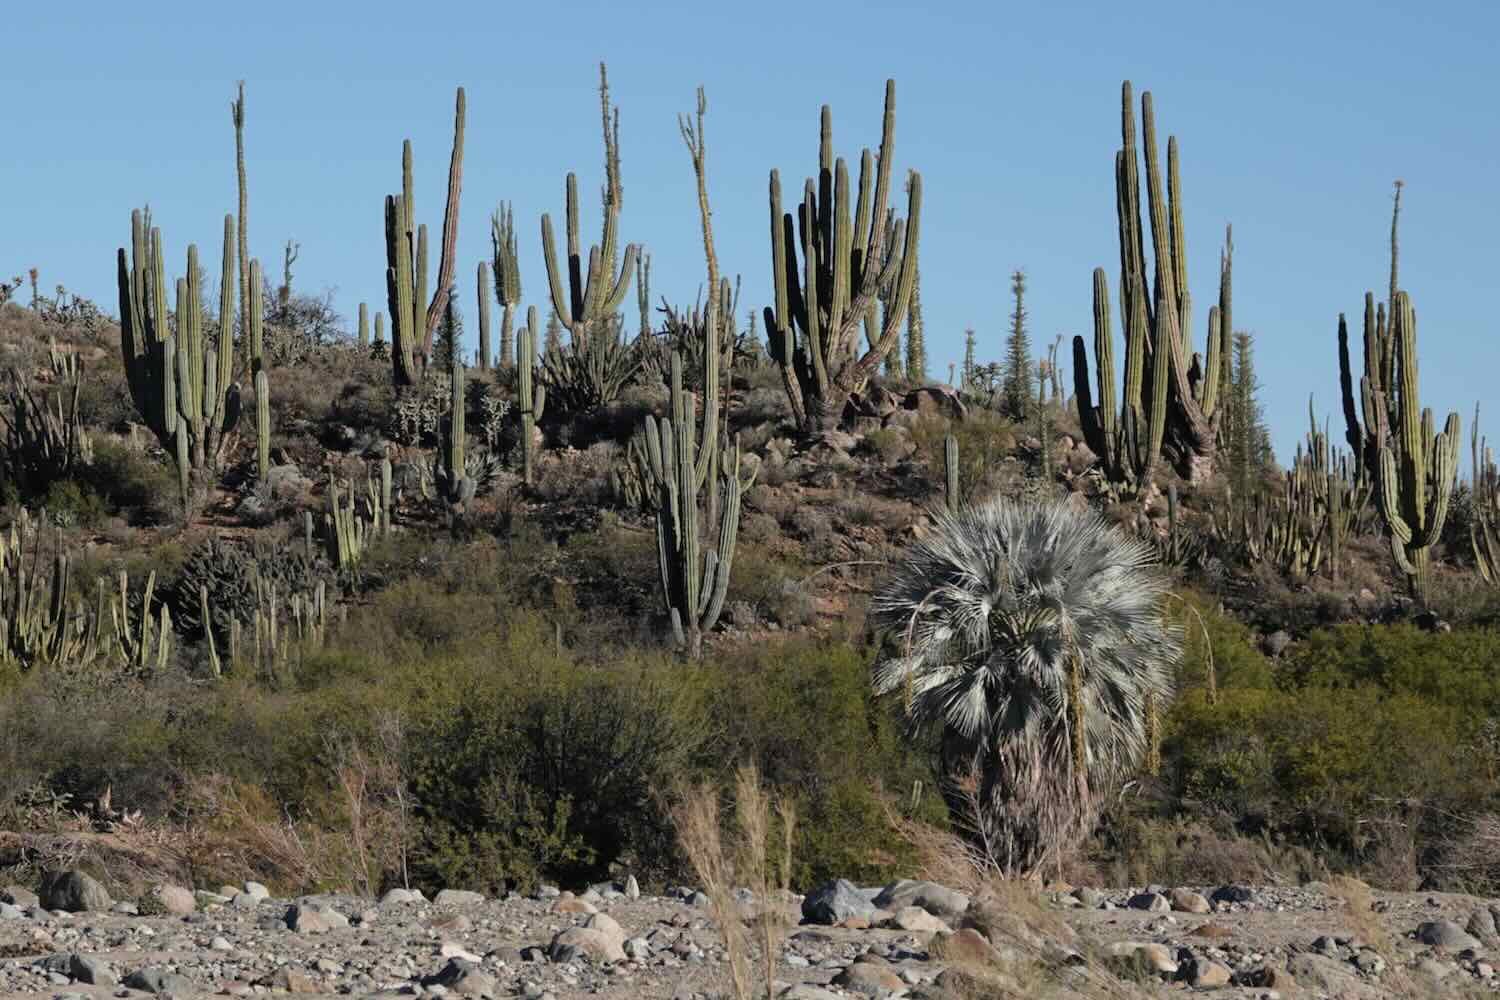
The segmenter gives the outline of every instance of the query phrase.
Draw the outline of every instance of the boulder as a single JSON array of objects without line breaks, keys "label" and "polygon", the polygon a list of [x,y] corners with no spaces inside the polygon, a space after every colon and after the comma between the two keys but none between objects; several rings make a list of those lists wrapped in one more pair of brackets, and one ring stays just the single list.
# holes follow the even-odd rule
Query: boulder
[{"label": "boulder", "polygon": [[23,909],[40,905],[40,900],[35,892],[20,886],[11,885],[0,888],[0,902],[7,903]]},{"label": "boulder", "polygon": [[190,995],[194,989],[193,984],[184,977],[159,966],[149,966],[128,974],[123,981],[123,985],[129,988],[155,994],[165,994]]},{"label": "boulder", "polygon": [[484,902],[485,898],[482,894],[465,890],[443,889],[433,898],[433,904],[441,906],[467,906],[476,905]]},{"label": "boulder", "polygon": [[1418,940],[1427,945],[1441,948],[1454,953],[1467,949],[1478,949],[1482,946],[1479,941],[1455,922],[1448,920],[1423,922],[1417,929]]},{"label": "boulder", "polygon": [[1137,964],[1146,969],[1161,974],[1172,975],[1178,973],[1179,965],[1175,960],[1172,951],[1165,945],[1152,942],[1139,942],[1125,941],[1112,943],[1109,947],[1109,954],[1114,958]]},{"label": "boulder", "polygon": [[549,947],[549,956],[553,962],[566,962],[580,955],[587,957],[597,962],[608,963],[624,961],[626,957],[623,950],[623,942],[604,930],[581,926],[564,929],[554,937]]},{"label": "boulder", "polygon": [[967,407],[957,391],[949,386],[923,386],[909,392],[903,399],[901,404],[903,409],[915,411],[924,416],[945,417],[955,419],[964,419],[967,415]]},{"label": "boulder", "polygon": [[907,906],[897,911],[888,922],[890,926],[913,933],[946,933],[951,931],[949,925],[920,906]]},{"label": "boulder", "polygon": [[1168,912],[1171,908],[1169,901],[1159,893],[1151,892],[1136,894],[1128,902],[1128,908],[1156,913]]},{"label": "boulder", "polygon": [[379,905],[388,906],[425,903],[426,899],[420,891],[402,888],[391,888],[380,898]]},{"label": "boulder", "polygon": [[154,887],[151,894],[152,898],[161,905],[166,912],[180,916],[195,912],[197,908],[197,901],[193,892],[180,886],[169,884],[161,884]]},{"label": "boulder", "polygon": [[1211,905],[1205,897],[1194,891],[1182,888],[1173,889],[1170,896],[1171,907],[1173,911],[1195,914],[1206,914],[1211,912]]},{"label": "boulder", "polygon": [[45,909],[72,912],[108,911],[113,903],[105,889],[89,875],[76,870],[45,874],[39,891],[40,905]]},{"label": "boulder", "polygon": [[341,913],[326,904],[313,901],[303,901],[289,906],[284,918],[287,927],[294,932],[308,935],[325,933],[332,930],[349,927],[349,920]]},{"label": "boulder", "polygon": [[895,912],[907,907],[916,906],[935,916],[948,920],[956,919],[966,913],[970,905],[969,896],[930,881],[899,880],[885,887],[873,900],[873,906]]},{"label": "boulder", "polygon": [[851,992],[867,996],[882,997],[906,987],[906,983],[887,967],[877,963],[857,962],[845,968],[833,981],[833,985],[839,986]]},{"label": "boulder", "polygon": [[464,995],[496,995],[498,983],[493,976],[482,970],[479,963],[462,958],[455,957],[450,959],[444,967],[435,974],[422,980],[424,986],[429,987],[437,986],[448,992]]},{"label": "boulder", "polygon": [[822,884],[808,894],[802,904],[802,915],[805,923],[833,925],[842,923],[852,917],[868,920],[875,915],[877,908],[857,887],[842,878]]}]

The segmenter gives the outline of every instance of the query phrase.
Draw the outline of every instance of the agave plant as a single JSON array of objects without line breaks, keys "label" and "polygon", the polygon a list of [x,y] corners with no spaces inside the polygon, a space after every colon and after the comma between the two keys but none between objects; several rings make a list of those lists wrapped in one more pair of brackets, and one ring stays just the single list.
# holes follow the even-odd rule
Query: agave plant
[{"label": "agave plant", "polygon": [[963,817],[971,827],[986,831],[988,860],[1011,875],[1030,875],[1053,865],[1091,830],[1102,801],[1140,765],[1152,744],[1156,716],[1172,693],[1171,670],[1181,648],[1180,631],[1161,613],[1168,578],[1154,567],[1151,547],[1107,525],[1098,515],[1055,502],[1020,504],[1000,498],[936,515],[936,529],[908,552],[872,601],[872,623],[889,634],[891,652],[873,668],[875,692],[902,696],[911,729],[941,730],[944,771],[956,783],[973,774],[978,782],[975,817]]}]

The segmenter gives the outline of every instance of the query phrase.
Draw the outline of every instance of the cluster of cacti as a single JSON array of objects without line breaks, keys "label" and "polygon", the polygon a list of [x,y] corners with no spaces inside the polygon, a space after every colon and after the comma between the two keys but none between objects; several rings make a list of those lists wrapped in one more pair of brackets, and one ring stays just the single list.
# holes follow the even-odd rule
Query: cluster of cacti
[{"label": "cluster of cacti", "polygon": [[586,263],[582,256],[579,228],[577,176],[570,172],[566,181],[567,288],[564,283],[557,257],[551,214],[543,214],[541,224],[544,256],[554,311],[561,325],[569,331],[574,349],[598,335],[619,334],[612,322],[630,286],[639,250],[635,244],[627,245],[617,273],[619,215],[622,203],[618,148],[618,111],[610,105],[605,67],[600,65],[600,85],[605,153],[604,218],[600,243],[590,247]]},{"label": "cluster of cacti", "polygon": [[[781,368],[784,386],[797,424],[807,433],[836,426],[851,394],[862,390],[888,353],[896,349],[915,285],[922,188],[920,174],[909,174],[907,220],[897,220],[887,207],[894,157],[895,81],[887,81],[881,145],[877,158],[867,148],[862,154],[857,195],[851,188],[847,164],[833,154],[831,109],[822,107],[818,178],[807,180],[797,217],[783,211],[779,172],[770,174],[770,223],[775,305],[764,310],[771,355]],[[861,332],[885,287],[895,288],[881,321],[871,326],[868,344],[860,348]],[[796,262],[799,232],[803,264]]]},{"label": "cluster of cacti", "polygon": [[[513,327],[515,311],[521,302],[522,294],[516,235],[511,206],[504,202],[492,216],[492,254],[494,278],[494,292],[501,309],[500,351],[498,363],[501,368],[508,368],[515,364],[516,358]],[[484,359],[480,370],[486,370],[490,362],[488,343],[481,328],[481,354]]]},{"label": "cluster of cacti", "polygon": [[402,388],[419,382],[431,363],[434,334],[444,315],[453,285],[461,188],[466,106],[464,88],[458,88],[455,109],[454,138],[450,162],[437,283],[431,301],[424,307],[428,285],[428,242],[426,225],[415,224],[411,141],[403,142],[402,193],[385,199],[386,271],[388,306],[391,322],[391,355],[395,385]]},{"label": "cluster of cacti", "polygon": [[8,372],[0,403],[0,467],[9,482],[26,491],[35,491],[68,476],[78,467],[92,463],[92,440],[79,413],[84,367],[77,354],[59,352],[54,342],[49,347],[48,357],[52,380],[50,392],[39,392],[17,371]]},{"label": "cluster of cacti", "polygon": [[[234,300],[232,280],[234,227],[232,217],[226,217],[219,325],[221,342],[218,350],[208,345],[202,327],[201,282],[196,245],[188,248],[186,278],[178,279],[175,331],[168,308],[161,230],[145,228],[141,212],[132,213],[132,246],[118,251],[122,352],[133,403],[164,448],[175,456],[184,505],[191,508],[195,491],[218,470],[223,435],[234,428],[240,414],[240,389],[232,380],[232,348],[223,332],[232,328]],[[252,263],[252,331],[258,328],[258,267]],[[266,388],[257,353],[252,355],[258,390]],[[259,435],[264,453],[269,430]]]},{"label": "cluster of cacti", "polygon": [[1268,562],[1284,575],[1304,580],[1326,568],[1330,577],[1337,582],[1341,574],[1347,540],[1361,529],[1361,518],[1368,505],[1371,487],[1358,481],[1351,459],[1330,448],[1327,432],[1319,429],[1309,404],[1309,432],[1297,448],[1291,467],[1283,475],[1279,495],[1268,497],[1258,495],[1235,512],[1214,520],[1214,535],[1233,547],[1249,562]]},{"label": "cluster of cacti", "polygon": [[619,337],[602,335],[575,342],[568,348],[543,351],[541,360],[542,378],[548,388],[550,398],[568,413],[584,413],[615,402],[642,368],[642,353],[635,345]]},{"label": "cluster of cacti", "polygon": [[272,581],[256,578],[256,608],[251,619],[249,636],[238,618],[231,619],[229,634],[228,652],[231,668],[236,675],[277,675],[290,665],[293,654],[300,655],[320,649],[326,640],[328,628],[328,612],[325,583],[318,581],[310,594],[294,593],[287,597]]},{"label": "cluster of cacti", "polygon": [[1154,256],[1154,273],[1148,276],[1142,227],[1138,156],[1131,84],[1127,80],[1122,89],[1122,150],[1116,154],[1117,215],[1121,265],[1120,304],[1126,343],[1123,401],[1116,396],[1108,282],[1104,269],[1095,269],[1093,281],[1094,344],[1099,398],[1095,407],[1084,338],[1074,337],[1074,380],[1085,441],[1099,458],[1102,471],[1113,485],[1137,487],[1149,480],[1159,458],[1165,453],[1182,477],[1196,484],[1212,473],[1218,434],[1219,401],[1226,342],[1231,329],[1232,243],[1228,235],[1221,259],[1219,304],[1209,312],[1207,360],[1189,352],[1191,320],[1176,138],[1168,137],[1166,185],[1162,183],[1151,94],[1142,94],[1143,136],[1149,216]]},{"label": "cluster of cacti", "polygon": [[153,615],[155,573],[151,573],[139,600],[138,611],[133,613],[128,574],[120,571],[117,590],[112,591],[103,577],[97,581],[97,601],[93,609],[71,597],[70,560],[60,533],[49,559],[44,553],[40,528],[23,509],[7,533],[0,533],[0,664],[27,670],[39,669],[161,671],[170,657],[173,633],[170,613],[163,603]]},{"label": "cluster of cacti", "polygon": [[[716,437],[708,415],[717,403],[705,403],[704,431],[700,442],[692,399],[683,389],[681,356],[674,354],[671,361],[671,414],[659,423],[650,414],[644,419],[643,450],[647,460],[639,474],[654,508],[662,593],[676,644],[694,656],[701,655],[702,636],[716,625],[724,604],[735,550],[742,493],[753,484],[755,470],[741,480],[738,442],[724,454],[722,474],[718,482],[711,475],[717,458]],[[705,552],[700,503],[710,520],[718,510],[717,543]],[[699,500],[706,487],[709,495]]]},{"label": "cluster of cacti", "polygon": [[517,371],[518,410],[521,432],[523,482],[528,486],[534,485],[539,433],[538,424],[545,412],[547,395],[546,384],[539,376],[537,353],[538,324],[536,307],[528,307],[526,324],[519,332]]},{"label": "cluster of cacti", "polygon": [[[373,472],[367,472],[364,494],[364,510],[359,509],[357,491],[351,482],[347,492],[341,491],[336,479],[330,477],[328,490],[329,510],[324,516],[325,543],[329,559],[342,574],[355,571],[370,540],[388,534],[391,526],[392,496],[392,465],[387,457],[380,462],[378,483]],[[310,512],[305,523],[305,532],[310,540],[312,524]]]}]

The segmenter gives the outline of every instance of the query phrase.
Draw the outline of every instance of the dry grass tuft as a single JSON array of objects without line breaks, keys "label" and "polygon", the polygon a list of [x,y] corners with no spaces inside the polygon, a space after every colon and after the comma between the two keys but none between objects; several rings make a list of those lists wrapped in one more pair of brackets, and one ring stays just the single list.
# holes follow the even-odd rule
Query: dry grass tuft
[{"label": "dry grass tuft", "polygon": [[[763,788],[758,771],[752,766],[741,767],[736,774],[734,815],[736,831],[732,842],[727,843],[721,828],[719,798],[715,789],[706,783],[680,791],[671,810],[673,825],[707,896],[727,953],[734,997],[746,1000],[757,994],[752,984],[751,928],[747,928],[734,893],[737,884],[748,887],[760,901],[760,910],[753,923],[760,936],[764,996],[774,996],[775,973],[781,941],[792,918],[781,903],[789,889],[792,838],[796,819],[794,806],[788,798],[774,798]],[[779,864],[773,862],[770,851],[779,824]]]}]

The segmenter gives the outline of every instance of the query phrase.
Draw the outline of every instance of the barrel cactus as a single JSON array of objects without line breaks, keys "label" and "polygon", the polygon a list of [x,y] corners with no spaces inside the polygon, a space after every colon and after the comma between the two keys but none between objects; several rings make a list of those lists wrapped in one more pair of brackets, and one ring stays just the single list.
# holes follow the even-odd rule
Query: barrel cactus
[{"label": "barrel cactus", "polygon": [[957,781],[973,775],[977,815],[964,818],[983,827],[994,862],[1012,874],[1030,874],[1052,866],[1090,831],[1102,803],[1148,756],[1158,713],[1172,694],[1172,668],[1181,648],[1180,630],[1162,613],[1168,578],[1154,567],[1149,547],[1066,503],[1018,503],[1000,498],[936,515],[935,529],[900,560],[871,603],[872,623],[888,634],[888,652],[872,671],[877,694],[902,696],[912,730],[936,729],[942,736],[943,767]]}]

